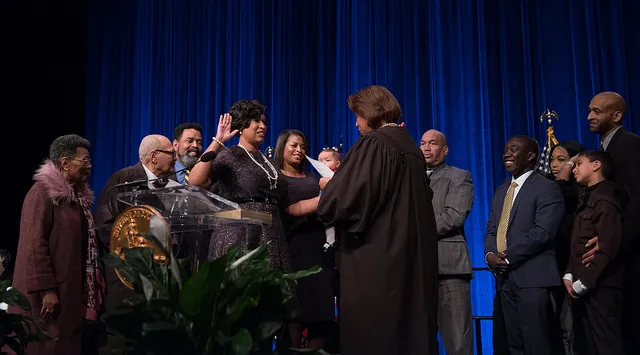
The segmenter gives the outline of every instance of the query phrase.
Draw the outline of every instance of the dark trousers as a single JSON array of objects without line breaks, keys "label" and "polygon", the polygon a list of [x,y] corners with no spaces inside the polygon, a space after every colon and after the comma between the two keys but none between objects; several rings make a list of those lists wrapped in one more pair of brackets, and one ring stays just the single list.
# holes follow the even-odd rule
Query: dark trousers
[{"label": "dark trousers", "polygon": [[470,293],[470,281],[468,278],[452,277],[441,278],[439,281],[438,310],[438,326],[444,345],[447,355],[473,355],[474,351],[471,302]]},{"label": "dark trousers", "polygon": [[550,296],[549,290],[545,288],[519,288],[515,283],[509,274],[504,280],[500,289],[501,302],[502,308],[510,351],[511,355],[531,355],[550,354],[551,351],[549,337],[548,309]]},{"label": "dark trousers", "polygon": [[502,307],[500,291],[497,291],[494,300],[493,316],[492,314],[493,322],[493,336],[492,340],[493,344],[494,355],[510,355],[505,322]]},{"label": "dark trousers", "polygon": [[558,341],[552,341],[553,354],[573,355],[574,341],[574,323],[570,299],[571,298],[567,292],[565,286],[553,288],[551,292],[552,314],[551,325],[550,329],[553,340],[557,339]]},{"label": "dark trousers", "polygon": [[634,249],[634,251],[628,256],[626,266],[625,288],[623,292],[624,311],[622,316],[623,332],[626,354],[640,354],[640,282],[638,282],[638,276],[640,272],[640,249]]},{"label": "dark trousers", "polygon": [[572,299],[572,306],[574,318],[575,342],[575,353],[579,355],[620,355],[625,354],[622,338],[622,311],[623,293],[621,289],[605,288],[597,288],[588,292],[584,297],[577,299]]}]

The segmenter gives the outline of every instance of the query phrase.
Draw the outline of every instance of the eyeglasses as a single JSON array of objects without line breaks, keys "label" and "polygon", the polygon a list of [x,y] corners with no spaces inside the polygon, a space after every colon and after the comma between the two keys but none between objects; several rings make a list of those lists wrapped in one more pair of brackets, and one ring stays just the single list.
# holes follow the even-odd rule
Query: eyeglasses
[{"label": "eyeglasses", "polygon": [[71,158],[71,160],[75,160],[76,161],[81,162],[85,165],[90,165],[91,163],[91,159],[88,157],[84,159]]},{"label": "eyeglasses", "polygon": [[161,152],[167,154],[171,156],[175,156],[176,155],[176,151],[174,150],[170,151],[162,150],[154,150],[157,152]]}]

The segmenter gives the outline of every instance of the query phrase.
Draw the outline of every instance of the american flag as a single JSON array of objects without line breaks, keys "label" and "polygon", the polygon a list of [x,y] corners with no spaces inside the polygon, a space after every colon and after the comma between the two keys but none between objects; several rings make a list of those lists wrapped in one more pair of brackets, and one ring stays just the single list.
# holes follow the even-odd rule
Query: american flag
[{"label": "american flag", "polygon": [[551,152],[554,146],[558,144],[558,141],[555,136],[552,121],[553,118],[558,119],[558,115],[555,111],[547,109],[540,117],[541,122],[547,121],[548,126],[547,129],[547,140],[540,155],[540,159],[537,164],[536,171],[545,176],[551,174],[550,164],[549,164]]}]

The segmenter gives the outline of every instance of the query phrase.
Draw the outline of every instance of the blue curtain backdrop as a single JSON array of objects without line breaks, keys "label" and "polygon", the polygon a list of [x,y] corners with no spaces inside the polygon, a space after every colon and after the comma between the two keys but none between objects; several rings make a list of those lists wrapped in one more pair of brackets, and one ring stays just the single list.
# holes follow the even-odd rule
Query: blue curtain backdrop
[{"label": "blue curtain backdrop", "polygon": [[[588,101],[599,91],[612,90],[623,94],[629,104],[624,126],[636,132],[640,129],[640,31],[637,22],[640,17],[640,2],[633,0],[607,1],[509,0],[402,0],[282,0],[274,1],[234,0],[207,1],[185,0],[93,0],[88,15],[88,35],[86,136],[93,142],[93,188],[99,191],[110,174],[137,161],[137,147],[144,134],[159,133],[171,137],[174,126],[190,120],[204,125],[205,145],[215,133],[218,118],[237,99],[257,99],[266,104],[269,130],[265,146],[274,145],[279,132],[288,127],[302,130],[310,140],[310,155],[315,156],[324,145],[336,145],[342,134],[346,149],[357,139],[355,119],[346,106],[346,96],[371,83],[387,86],[401,103],[407,128],[417,142],[425,130],[436,127],[448,136],[450,148],[448,163],[472,171],[475,188],[475,203],[466,228],[474,266],[484,266],[482,242],[490,201],[497,185],[506,177],[501,158],[505,141],[513,134],[528,134],[544,141],[546,126],[537,118],[547,108],[557,111],[561,119],[554,123],[559,140],[576,139],[595,149],[598,137],[590,133],[586,121]],[[472,285],[474,315],[491,315],[494,290],[493,277],[487,273],[478,273]],[[482,328],[485,355],[491,352],[491,325],[488,321]]]}]

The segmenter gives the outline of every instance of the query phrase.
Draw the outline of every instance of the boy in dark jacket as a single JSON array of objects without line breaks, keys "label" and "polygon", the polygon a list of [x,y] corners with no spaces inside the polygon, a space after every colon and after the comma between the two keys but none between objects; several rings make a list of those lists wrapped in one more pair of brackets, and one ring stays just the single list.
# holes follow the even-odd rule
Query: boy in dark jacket
[{"label": "boy in dark jacket", "polygon": [[[572,304],[574,315],[575,345],[577,354],[623,354],[621,321],[622,317],[622,290],[624,271],[619,255],[622,238],[622,214],[625,197],[623,193],[614,182],[608,180],[613,169],[612,160],[605,151],[588,151],[579,154],[573,172],[578,183],[584,187],[584,194],[581,198],[576,212],[572,234],[570,258],[566,273],[563,278],[567,290],[573,299]],[[588,267],[582,264],[582,256],[587,250],[586,243],[595,236],[599,238],[600,250],[596,252],[594,259]]]}]

